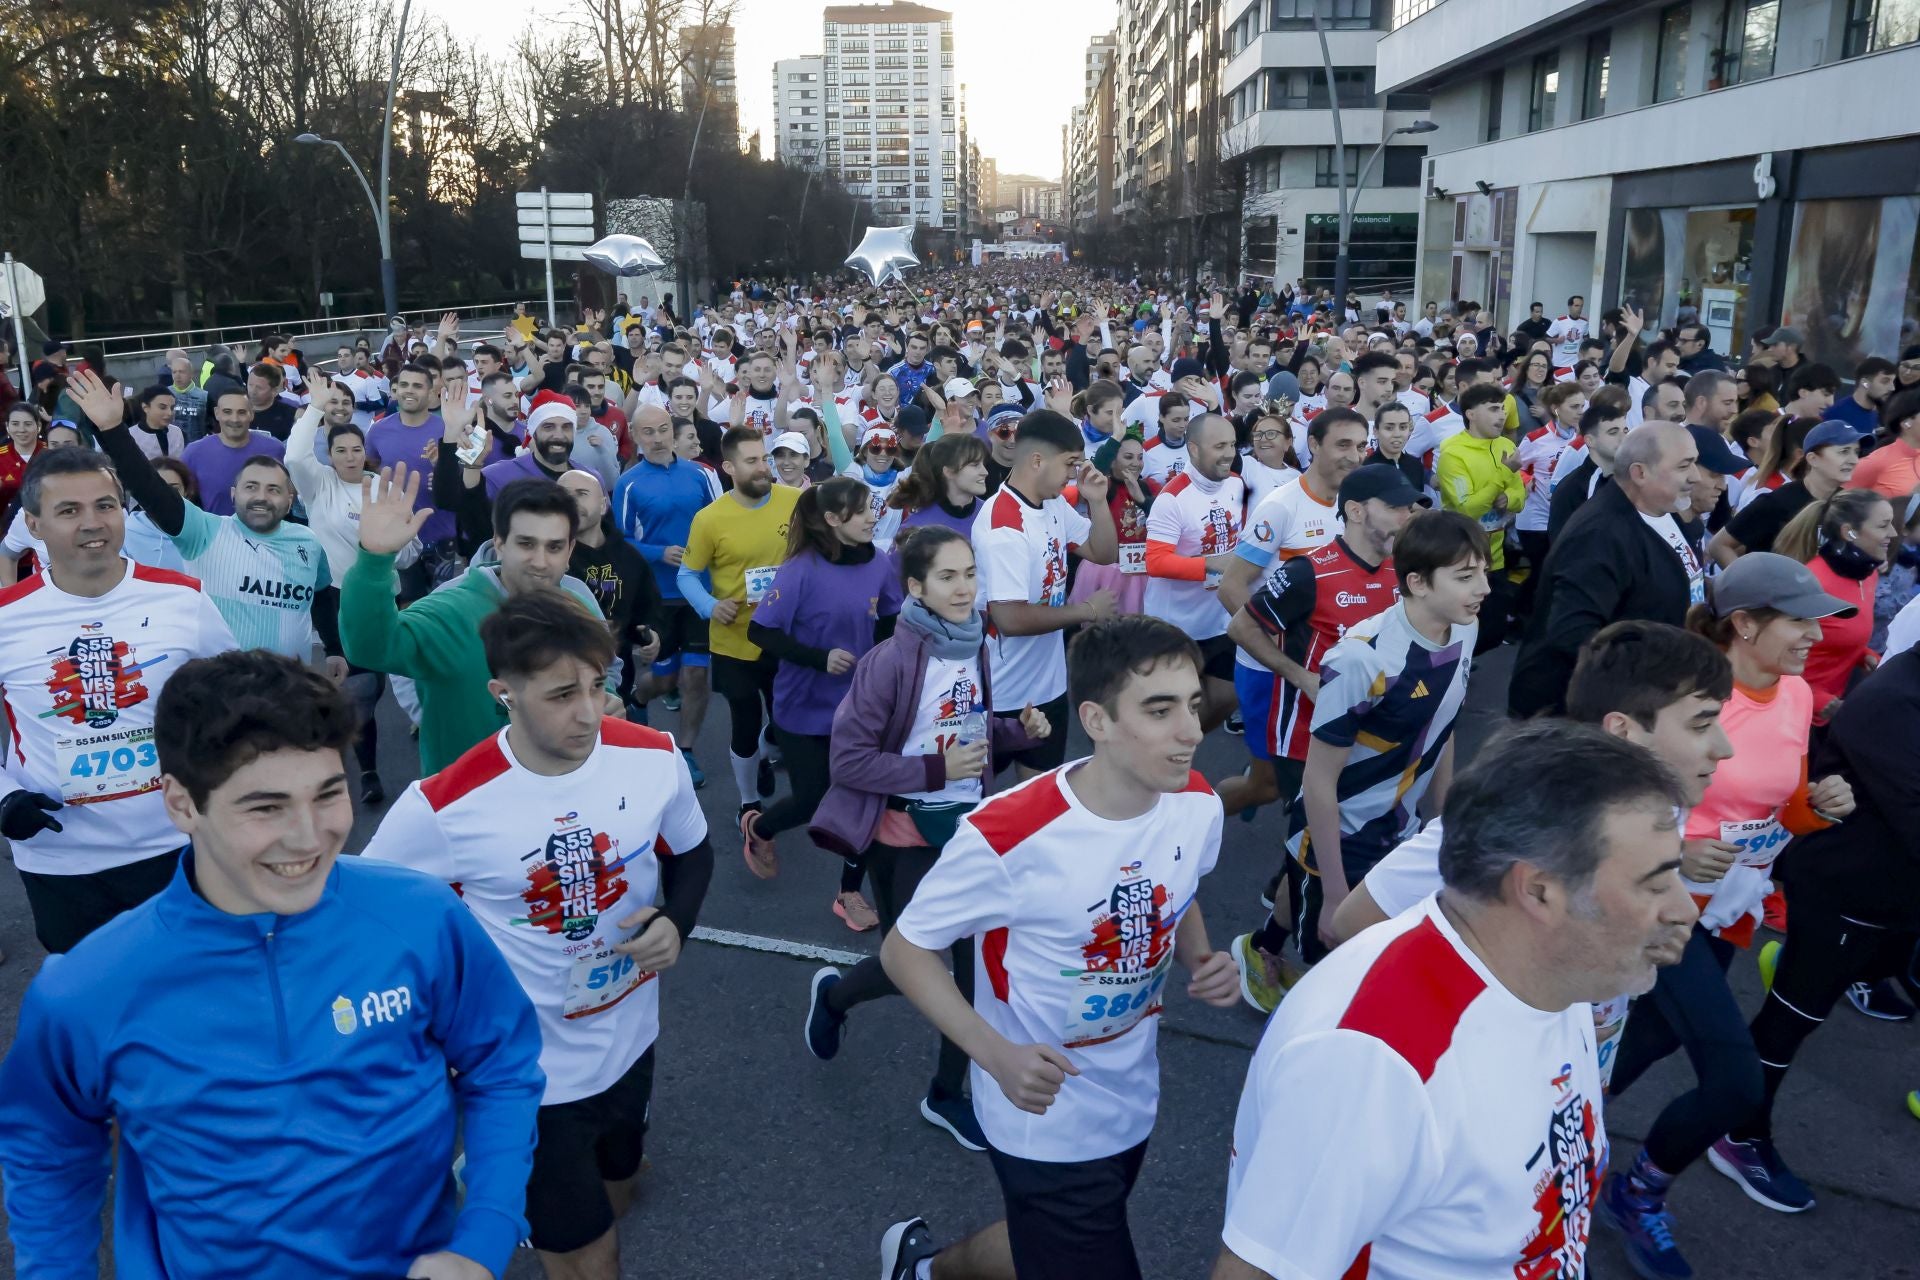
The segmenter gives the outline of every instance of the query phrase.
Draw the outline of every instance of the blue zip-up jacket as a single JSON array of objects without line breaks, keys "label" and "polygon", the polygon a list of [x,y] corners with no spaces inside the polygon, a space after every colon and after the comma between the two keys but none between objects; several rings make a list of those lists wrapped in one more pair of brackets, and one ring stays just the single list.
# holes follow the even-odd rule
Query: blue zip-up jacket
[{"label": "blue zip-up jacket", "polygon": [[[122,1280],[194,1277],[400,1278],[423,1253],[451,1250],[501,1275],[526,1227],[523,1208],[544,1081],[535,1013],[502,956],[447,885],[391,864],[339,858],[315,907],[299,916],[225,915],[192,887],[190,850],[169,887],[44,965],[24,997],[16,1038],[0,1070],[0,1167],[18,1280],[93,1280],[114,1125],[120,1134],[114,1229],[116,1270]],[[458,1126],[467,1158],[465,1202],[456,1215],[450,1171]]]},{"label": "blue zip-up jacket", "polygon": [[611,500],[614,518],[623,535],[651,566],[663,600],[677,601],[683,598],[676,581],[678,570],[663,559],[668,546],[686,546],[693,517],[712,500],[712,490],[697,464],[676,458],[665,468],[640,457],[616,482]]}]

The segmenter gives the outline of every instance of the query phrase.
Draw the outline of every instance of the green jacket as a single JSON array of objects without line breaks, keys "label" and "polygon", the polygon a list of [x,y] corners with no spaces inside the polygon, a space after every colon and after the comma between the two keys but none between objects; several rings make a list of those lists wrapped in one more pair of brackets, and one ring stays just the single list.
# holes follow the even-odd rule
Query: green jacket
[{"label": "green jacket", "polygon": [[[480,623],[506,598],[497,565],[472,566],[460,577],[401,610],[393,595],[394,557],[361,550],[341,583],[340,628],[344,656],[355,666],[410,678],[416,682],[421,710],[419,752],[423,778],[449,766],[466,750],[505,726],[507,713],[487,691],[488,671],[479,634]],[[560,585],[598,616],[603,616],[589,588],[569,575]]]}]

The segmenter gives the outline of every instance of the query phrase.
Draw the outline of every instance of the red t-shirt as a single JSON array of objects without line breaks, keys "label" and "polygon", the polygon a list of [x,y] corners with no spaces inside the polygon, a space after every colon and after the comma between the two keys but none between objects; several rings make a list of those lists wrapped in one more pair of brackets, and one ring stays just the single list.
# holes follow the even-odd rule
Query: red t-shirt
[{"label": "red t-shirt", "polygon": [[1828,593],[1857,607],[1858,612],[1851,618],[1834,617],[1821,620],[1822,638],[1811,650],[1803,676],[1813,691],[1816,723],[1825,723],[1819,713],[1832,699],[1844,696],[1850,678],[1865,658],[1873,626],[1875,578],[1856,580],[1839,575],[1817,554],[1807,565]]}]

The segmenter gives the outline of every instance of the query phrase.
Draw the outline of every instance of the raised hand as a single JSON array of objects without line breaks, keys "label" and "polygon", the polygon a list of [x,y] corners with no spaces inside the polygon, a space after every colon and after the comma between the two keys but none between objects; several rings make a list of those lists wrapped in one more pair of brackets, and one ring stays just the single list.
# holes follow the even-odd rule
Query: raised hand
[{"label": "raised hand", "polygon": [[388,555],[396,554],[412,542],[433,512],[431,507],[414,510],[422,478],[417,471],[410,474],[404,462],[381,472],[379,493],[375,497],[372,475],[363,475],[361,483],[361,513],[359,537],[361,547],[373,554]]},{"label": "raised hand", "polygon": [[122,427],[127,403],[117,390],[106,385],[99,375],[89,369],[80,369],[69,376],[67,384],[70,397],[76,402],[95,427],[103,431]]}]

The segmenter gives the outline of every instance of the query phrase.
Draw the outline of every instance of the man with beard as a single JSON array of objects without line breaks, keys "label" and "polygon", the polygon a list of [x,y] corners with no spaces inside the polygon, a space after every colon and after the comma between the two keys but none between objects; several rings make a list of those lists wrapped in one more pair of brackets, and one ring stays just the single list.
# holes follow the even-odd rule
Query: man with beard
[{"label": "man with beard", "polygon": [[72,378],[69,390],[96,427],[102,451],[112,460],[130,494],[157,527],[174,541],[191,574],[198,578],[242,648],[265,648],[303,662],[310,662],[316,629],[326,649],[326,672],[337,684],[347,676],[337,628],[338,598],[321,543],[307,526],[286,521],[295,494],[288,468],[279,458],[253,457],[242,463],[229,492],[234,515],[217,517],[190,502],[163,479],[122,424],[123,399],[91,372],[83,371]]},{"label": "man with beard", "polygon": [[527,445],[512,457],[480,466],[470,465],[457,456],[466,439],[472,408],[457,391],[443,403],[444,433],[431,478],[436,505],[457,514],[462,542],[470,547],[486,540],[492,530],[491,504],[508,484],[525,479],[556,480],[570,470],[577,423],[576,406],[563,395],[541,392],[526,420]]},{"label": "man with beard", "polygon": [[279,459],[284,456],[284,444],[265,432],[252,430],[254,409],[245,389],[233,388],[208,397],[217,431],[189,444],[180,457],[194,477],[205,509],[212,515],[233,514],[230,489],[243,463],[259,455]]}]

